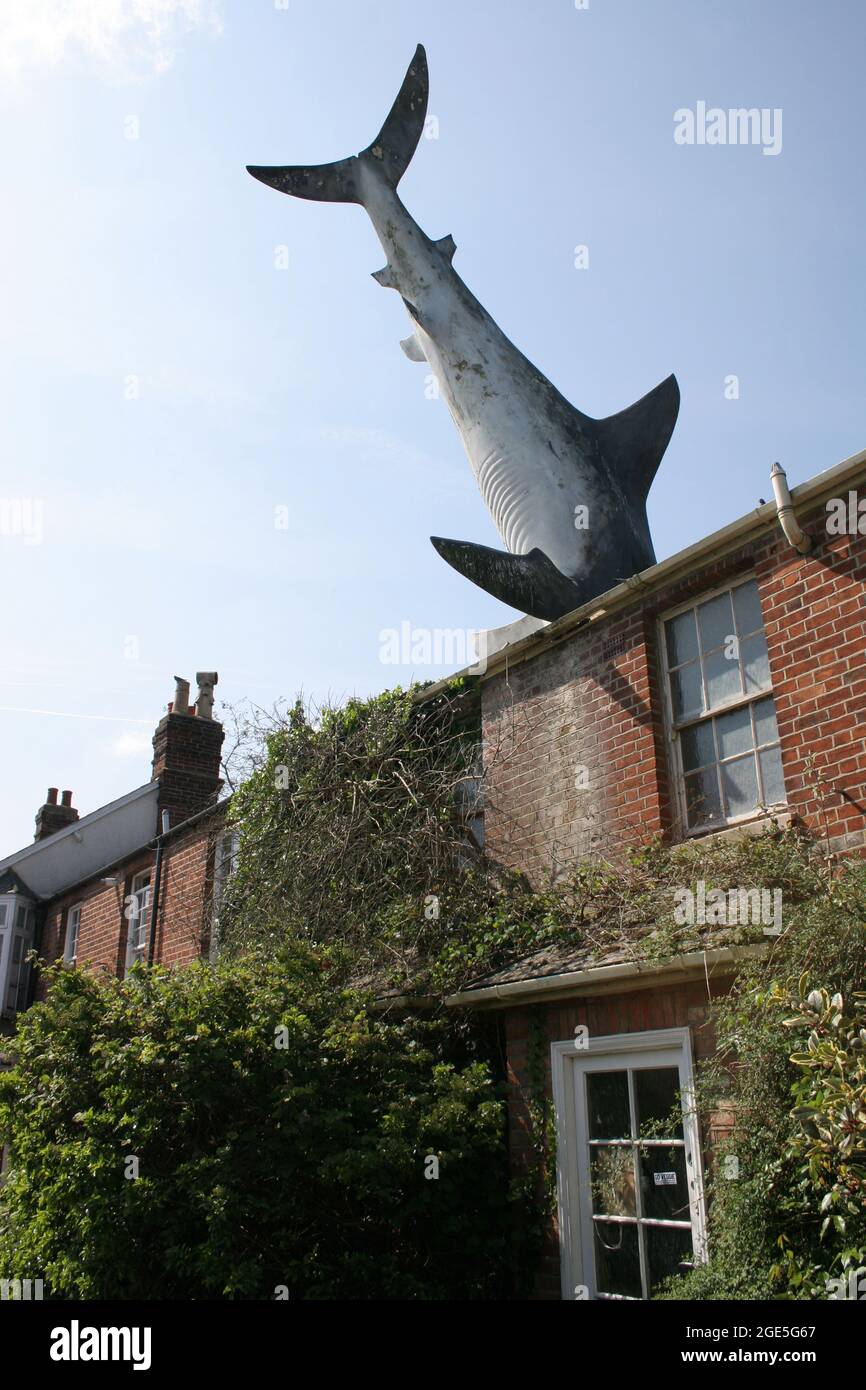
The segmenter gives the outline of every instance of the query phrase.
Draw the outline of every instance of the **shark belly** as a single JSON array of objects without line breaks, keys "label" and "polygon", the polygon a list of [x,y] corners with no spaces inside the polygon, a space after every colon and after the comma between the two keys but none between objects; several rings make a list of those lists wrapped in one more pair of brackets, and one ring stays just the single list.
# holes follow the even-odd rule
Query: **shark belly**
[{"label": "shark belly", "polygon": [[479,351],[477,344],[471,357],[463,350],[460,333],[452,334],[445,348],[430,332],[416,331],[453,418],[485,504],[509,553],[528,554],[537,547],[565,574],[573,576],[583,571],[590,559],[592,527],[604,521],[610,502],[603,478],[581,452],[579,438],[565,436],[558,428],[553,405],[546,412],[544,398],[525,399],[520,365],[509,362],[510,352],[493,343],[485,344],[489,351]]}]

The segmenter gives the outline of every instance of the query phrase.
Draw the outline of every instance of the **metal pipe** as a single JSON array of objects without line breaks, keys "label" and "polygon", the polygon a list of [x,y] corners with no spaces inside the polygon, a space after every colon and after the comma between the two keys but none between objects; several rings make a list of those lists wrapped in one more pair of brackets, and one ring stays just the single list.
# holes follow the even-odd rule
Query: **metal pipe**
[{"label": "metal pipe", "polygon": [[808,554],[812,550],[813,540],[802,530],[797,521],[785,473],[778,462],[775,462],[771,470],[771,481],[775,497],[777,516],[782,530],[790,545],[802,555]]},{"label": "metal pipe", "polygon": [[162,834],[156,838],[156,854],[154,870],[154,884],[151,902],[151,913],[148,948],[148,966],[152,966],[154,959],[160,894],[163,848],[163,843],[170,830],[170,812],[164,809],[162,813]]}]

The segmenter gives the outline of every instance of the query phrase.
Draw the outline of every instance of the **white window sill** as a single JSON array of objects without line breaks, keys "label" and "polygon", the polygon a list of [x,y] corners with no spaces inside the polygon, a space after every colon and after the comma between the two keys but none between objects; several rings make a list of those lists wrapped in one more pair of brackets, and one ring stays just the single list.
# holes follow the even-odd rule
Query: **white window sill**
[{"label": "white window sill", "polygon": [[705,840],[734,841],[767,833],[776,828],[787,830],[792,826],[794,819],[793,813],[784,807],[780,806],[728,824],[718,829],[694,830],[687,832],[682,842],[687,843],[698,839]]}]

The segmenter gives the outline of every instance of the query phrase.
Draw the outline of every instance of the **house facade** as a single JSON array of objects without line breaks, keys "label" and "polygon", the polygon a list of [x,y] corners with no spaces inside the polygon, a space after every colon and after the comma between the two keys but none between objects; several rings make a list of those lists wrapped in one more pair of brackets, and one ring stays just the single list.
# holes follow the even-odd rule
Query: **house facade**
[{"label": "house facade", "polygon": [[[864,452],[789,492],[777,474],[775,500],[553,623],[523,622],[487,659],[480,677],[485,795],[483,837],[487,854],[544,887],[594,857],[612,862],[656,836],[678,843],[697,837],[760,834],[773,825],[799,825],[837,856],[866,850],[866,459]],[[696,1066],[714,1052],[714,1002],[728,990],[742,952],[762,948],[721,945],[653,964],[625,952],[548,949],[479,980],[446,1002],[453,1007],[497,1011],[506,1043],[513,1161],[532,1162],[530,1113],[539,1057],[556,1124],[558,1215],[550,1230],[536,1285],[540,1298],[645,1299],[658,1280],[701,1257],[705,1235],[703,1168],[716,1134],[700,1132],[686,1102]],[[4,1031],[43,985],[29,979],[28,950],[121,977],[139,960],[175,965],[214,954],[219,893],[232,867],[236,846],[220,797],[221,726],[212,716],[212,683],[190,707],[181,681],[155,732],[152,778],[119,800],[81,818],[69,793],[49,789],[32,844],[0,861],[0,996]],[[682,1123],[649,1146],[637,1137],[648,1121],[661,1122],[682,1097]],[[598,1191],[612,1193],[608,1209],[597,1209]]]},{"label": "house facade", "polygon": [[[539,888],[593,857],[612,862],[657,835],[672,843],[710,835],[740,836],[794,823],[825,844],[828,854],[862,853],[866,844],[866,452],[788,492],[783,476],[776,475],[776,500],[555,622],[544,625],[489,655],[481,680],[485,782],[485,844],[493,859],[526,872]],[[453,1006],[499,1010],[506,1036],[514,1161],[528,1162],[532,1058],[541,1048],[556,1119],[558,1210],[540,1273],[538,1295],[551,1298],[646,1298],[657,1281],[701,1257],[705,1222],[702,1168],[713,1134],[700,1134],[685,1101],[682,1125],[654,1147],[635,1144],[641,1125],[666,1116],[676,1095],[688,1096],[695,1065],[714,1051],[713,1002],[727,989],[743,948],[721,946],[653,965],[621,954],[546,950],[478,982],[449,1001]]]},{"label": "house facade", "polygon": [[151,780],[117,800],[83,817],[72,805],[72,793],[51,788],[37,814],[35,842],[0,861],[0,1030],[11,1033],[18,1012],[44,993],[44,980],[33,979],[26,955],[33,949],[46,961],[66,960],[121,978],[139,961],[175,966],[207,955],[215,949],[214,904],[231,865],[235,839],[224,827],[225,802],[220,803],[223,726],[214,718],[207,681],[194,706],[188,703],[188,683],[179,680],[174,699],[156,727]]}]

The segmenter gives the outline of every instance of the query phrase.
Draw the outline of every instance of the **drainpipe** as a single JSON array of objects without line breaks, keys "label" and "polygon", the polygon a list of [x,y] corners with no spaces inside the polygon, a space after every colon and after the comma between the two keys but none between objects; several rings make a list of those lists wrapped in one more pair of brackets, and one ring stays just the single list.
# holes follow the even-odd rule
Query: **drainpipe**
[{"label": "drainpipe", "polygon": [[775,497],[778,520],[785,537],[793,548],[802,556],[811,552],[813,543],[811,538],[802,530],[797,521],[785,473],[778,462],[774,462],[770,475]]},{"label": "drainpipe", "polygon": [[151,917],[148,950],[148,966],[152,966],[154,958],[160,894],[163,848],[163,842],[170,829],[170,812],[165,808],[162,812],[162,834],[156,838],[156,855],[154,871],[154,886],[151,904]]}]

